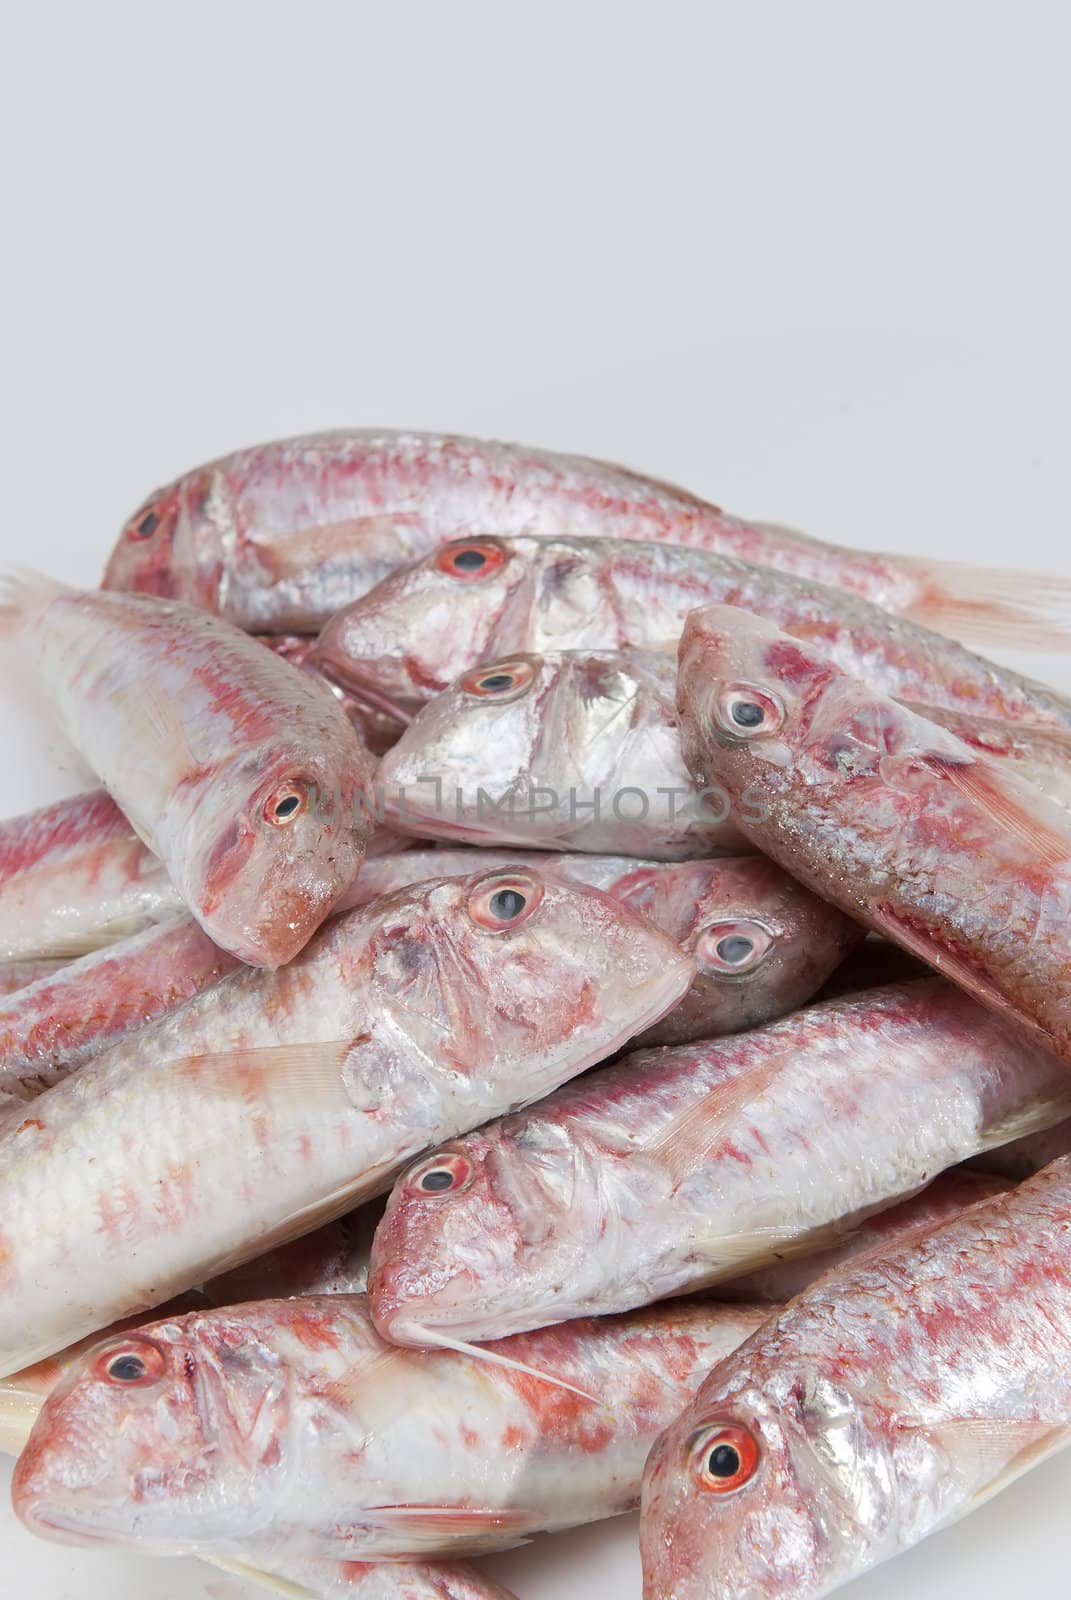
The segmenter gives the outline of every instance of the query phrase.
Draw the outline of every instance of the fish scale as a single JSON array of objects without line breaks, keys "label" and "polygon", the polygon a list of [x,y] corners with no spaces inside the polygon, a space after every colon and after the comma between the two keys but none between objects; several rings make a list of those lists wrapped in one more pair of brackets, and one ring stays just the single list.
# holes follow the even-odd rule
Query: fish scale
[{"label": "fish scale", "polygon": [[[716,1363],[760,1327],[769,1308],[694,1303],[572,1323],[500,1342],[490,1351],[403,1352],[383,1343],[372,1326],[363,1297],[342,1295],[262,1302],[152,1322],[83,1356],[45,1402],[16,1472],[12,1498],[23,1521],[48,1537],[139,1538],[158,1550],[210,1555],[249,1552],[264,1562],[441,1556],[508,1547],[541,1532],[615,1516],[635,1505],[646,1451]],[[107,1363],[126,1350],[152,1361],[158,1379],[137,1392],[109,1379]],[[150,1501],[138,1489],[147,1463],[162,1483]],[[85,1457],[99,1459],[104,1471],[82,1473]],[[249,1419],[271,1423],[252,1440]]]},{"label": "fish scale", "polygon": [[859,596],[763,566],[684,546],[559,535],[553,538],[516,537],[457,540],[407,568],[403,568],[327,621],[307,662],[357,698],[405,719],[464,672],[510,654],[570,650],[650,649],[673,652],[690,611],[713,604],[731,605],[765,616],[894,697],[985,717],[1071,729],[1071,702],[1057,692],[977,655],[906,618],[888,613]]},{"label": "fish scale", "polygon": [[[1002,1011],[1067,1061],[1071,1061],[1071,831],[1067,811],[1006,766],[999,766],[939,725],[883,696],[874,685],[844,672],[818,651],[739,609],[712,607],[691,616],[681,641],[678,698],[684,753],[692,774],[723,786],[733,802],[735,817],[753,843],[813,890],[962,984],[977,999]],[[732,707],[739,702],[751,707],[759,720],[747,729],[733,723]]]},{"label": "fish scale", "polygon": [[145,500],[121,531],[105,572],[105,586],[172,596],[220,613],[251,631],[315,632],[329,617],[384,577],[456,536],[577,535],[672,543],[705,549],[785,571],[800,580],[840,586],[882,606],[967,638],[1035,640],[1040,647],[1066,644],[1071,599],[1062,581],[845,548],[773,524],[742,520],[682,489],[603,461],[495,441],[393,429],[351,429],[275,441],[236,452],[187,473]]},{"label": "fish scale", "polygon": [[836,1244],[868,1217],[914,1194],[945,1168],[1028,1130],[1053,1125],[1065,1116],[1071,1086],[1064,1066],[943,980],[932,978],[828,1002],[735,1037],[635,1054],[560,1091],[542,1103],[450,1143],[442,1152],[459,1181],[429,1195],[410,1171],[397,1182],[374,1240],[369,1278],[370,1305],[381,1333],[401,1344],[420,1345],[431,1330],[466,1340],[488,1339],[578,1315],[608,1313],[727,1280],[792,1255],[807,1255]]},{"label": "fish scale", "polygon": [[235,967],[238,962],[215,945],[192,919],[180,914],[63,966],[58,973],[45,974],[0,1002],[0,1090],[29,1100],[123,1037],[173,1010]]},{"label": "fish scale", "polygon": [[[6,1121],[0,1140],[0,1371],[12,1372],[102,1326],[155,1304],[351,1208],[423,1147],[548,1091],[656,1021],[686,990],[694,971],[690,958],[650,924],[593,889],[547,882],[528,872],[427,882],[335,919],[292,964],[273,973],[240,968],[160,1022],[120,1043],[26,1106],[22,1121]],[[502,925],[493,898],[504,882],[523,906]]]},{"label": "fish scale", "polygon": [[297,953],[355,877],[372,823],[360,802],[374,768],[339,702],[311,677],[221,620],[180,604],[147,596],[73,591],[42,577],[8,575],[0,608],[0,632],[26,643],[60,726],[122,808],[136,835],[163,863],[180,897],[210,937],[230,953],[255,965],[278,966]]},{"label": "fish scale", "polygon": [[181,902],[160,861],[146,849],[115,802],[102,789],[62,800],[0,824],[0,950],[5,960],[76,957],[181,910]]},{"label": "fish scale", "polygon": [[[707,1600],[715,1583],[720,1600],[815,1600],[971,1511],[1036,1463],[1071,1441],[1071,1158],[1063,1158],[1017,1189],[971,1207],[961,1215],[846,1263],[808,1288],[711,1373],[693,1402],[653,1449],[645,1473],[641,1537],[645,1600]],[[720,1479],[709,1470],[719,1439],[734,1453],[718,1469],[740,1466]]]}]

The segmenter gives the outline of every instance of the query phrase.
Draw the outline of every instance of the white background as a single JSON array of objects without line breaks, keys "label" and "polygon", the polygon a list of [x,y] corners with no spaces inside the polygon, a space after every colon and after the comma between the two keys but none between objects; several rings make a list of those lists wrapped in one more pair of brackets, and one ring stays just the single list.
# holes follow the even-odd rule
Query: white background
[{"label": "white background", "polygon": [[[736,511],[784,520],[840,541],[1070,573],[1071,226],[1069,208],[1071,14],[1061,4],[907,3],[607,4],[184,2],[170,7],[100,1],[6,8],[0,31],[0,318],[0,556],[93,583],[120,522],[154,485],[212,455],[271,436],[352,422],[480,432],[607,456],[684,483]],[[1068,1561],[1071,1458],[1033,1473],[983,1514],[855,1586],[859,1600],[946,1600],[1036,1589]],[[204,1569],[37,1546],[0,1512],[3,1592],[43,1600],[234,1600],[244,1589]],[[525,1600],[637,1599],[640,1588],[630,1523],[558,1539],[494,1564]],[[75,784],[12,671],[0,711],[8,814]]]}]

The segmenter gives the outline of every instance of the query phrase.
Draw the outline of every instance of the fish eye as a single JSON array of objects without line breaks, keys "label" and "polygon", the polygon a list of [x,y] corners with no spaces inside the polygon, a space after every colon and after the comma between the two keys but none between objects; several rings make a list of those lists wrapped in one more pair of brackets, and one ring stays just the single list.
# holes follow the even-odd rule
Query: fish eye
[{"label": "fish eye", "polygon": [[537,908],[543,896],[543,884],[533,873],[495,873],[478,882],[469,895],[467,906],[470,916],[477,925],[490,931],[510,931],[527,921]]},{"label": "fish eye", "polygon": [[721,1495],[732,1494],[745,1486],[754,1476],[759,1460],[758,1443],[749,1430],[734,1424],[715,1424],[694,1436],[689,1446],[693,1473],[700,1486],[706,1490]]},{"label": "fish eye", "polygon": [[124,1387],[144,1386],[153,1383],[163,1376],[166,1366],[166,1358],[160,1347],[146,1338],[104,1350],[97,1363],[97,1375],[113,1384]]},{"label": "fish eye", "polygon": [[695,949],[695,959],[701,971],[726,976],[745,975],[754,971],[772,950],[775,941],[772,932],[759,922],[746,920],[713,923],[703,930]]},{"label": "fish eye", "polygon": [[457,541],[444,547],[436,557],[436,566],[444,573],[463,580],[484,579],[505,565],[505,553],[498,544],[490,541]]},{"label": "fish eye", "polygon": [[458,1192],[467,1187],[473,1178],[473,1167],[466,1157],[452,1152],[440,1152],[418,1164],[406,1178],[404,1186],[406,1193],[421,1198],[435,1198]]},{"label": "fish eye", "polygon": [[733,721],[740,726],[750,728],[761,726],[764,720],[764,712],[762,707],[757,703],[745,700],[737,700],[732,707],[731,713]]},{"label": "fish eye", "polygon": [[139,1355],[128,1353],[113,1358],[108,1367],[108,1374],[114,1381],[123,1382],[137,1382],[144,1378],[146,1374],[145,1364]]},{"label": "fish eye", "polygon": [[142,540],[151,538],[156,532],[160,526],[161,518],[155,506],[151,504],[132,520],[128,528],[128,536],[133,539]]},{"label": "fish eye", "polygon": [[459,686],[463,692],[475,698],[490,699],[502,702],[521,696],[534,682],[541,664],[541,657],[525,656],[503,660],[492,665],[473,669],[463,675],[459,681]]},{"label": "fish eye", "polygon": [[731,686],[719,697],[716,709],[716,717],[724,731],[739,739],[775,733],[782,727],[785,719],[785,709],[779,698],[769,691],[756,685],[744,683]]},{"label": "fish eye", "polygon": [[294,782],[282,784],[269,796],[264,806],[264,818],[274,826],[287,826],[309,807],[309,792],[307,786]]}]

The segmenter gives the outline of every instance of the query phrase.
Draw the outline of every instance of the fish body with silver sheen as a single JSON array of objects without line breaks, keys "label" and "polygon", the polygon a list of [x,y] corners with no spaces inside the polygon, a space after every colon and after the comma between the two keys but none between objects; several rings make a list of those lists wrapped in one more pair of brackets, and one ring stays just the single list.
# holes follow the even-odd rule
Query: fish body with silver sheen
[{"label": "fish body with silver sheen", "polygon": [[714,1366],[760,1326],[769,1308],[689,1304],[570,1324],[505,1341],[486,1351],[400,1351],[378,1338],[360,1295],[267,1301],[191,1314],[121,1334],[85,1355],[45,1402],[16,1470],[12,1499],[30,1529],[60,1540],[130,1544],[160,1553],[260,1553],[270,1562],[297,1558],[368,1559],[461,1554],[507,1547],[538,1533],[614,1516],[635,1506],[646,1452]]},{"label": "fish body with silver sheen", "polygon": [[327,1222],[388,1185],[395,1171],[420,1150],[546,1092],[617,1049],[670,1008],[691,983],[692,960],[650,923],[594,890],[556,884],[524,871],[426,883],[334,920],[293,963],[273,973],[243,968],[38,1097],[0,1136],[0,1373],[10,1372]]},{"label": "fish body with silver sheen", "polygon": [[817,649],[736,608],[712,607],[692,614],[681,641],[678,701],[685,757],[694,775],[727,791],[739,824],[755,845],[814,891],[946,974],[984,1003],[1002,1011],[1071,1064],[1071,819],[1065,809],[943,728],[887,698],[863,679],[847,675]]},{"label": "fish body with silver sheen", "polygon": [[934,978],[820,1004],[744,1034],[662,1050],[640,1050],[529,1108],[446,1144],[433,1183],[419,1165],[398,1179],[373,1243],[368,1295],[377,1326],[390,1340],[416,1346],[432,1331],[477,1342],[579,1315],[610,1313],[736,1278],[783,1259],[828,1249],[876,1213],[912,1196],[941,1171],[986,1148],[1062,1120],[1071,1090],[1066,1067],[953,986]]},{"label": "fish body with silver sheen", "polygon": [[123,810],[138,836],[162,862],[185,905],[212,939],[230,953],[252,965],[279,966],[294,956],[336,904],[360,866],[372,822],[361,802],[375,766],[338,701],[311,677],[218,618],[151,596],[69,590],[44,577],[9,575],[0,607],[0,632],[31,644],[34,666],[61,727]]},{"label": "fish body with silver sheen", "polygon": [[654,1447],[645,1472],[641,1534],[646,1600],[817,1600],[977,1508],[1038,1462],[1071,1442],[1071,1158],[1063,1158],[1027,1183],[885,1250],[872,1252],[819,1279],[712,1372],[694,1401]]},{"label": "fish body with silver sheen", "polygon": [[619,651],[628,648],[674,653],[686,618],[698,607],[729,604],[763,615],[895,698],[939,706],[971,715],[1071,729],[1071,702],[1057,692],[968,651],[951,640],[847,592],[727,556],[670,544],[649,544],[561,535],[547,540],[531,537],[460,539],[391,577],[327,622],[307,662],[368,706],[405,720],[463,673],[508,656],[569,650]]},{"label": "fish body with silver sheen", "polygon": [[105,586],[178,598],[226,617],[252,632],[315,632],[330,616],[392,572],[459,536],[563,535],[668,542],[710,550],[853,591],[882,606],[958,636],[1036,641],[1040,649],[1066,645],[1070,606],[1067,585],[1052,579],[845,548],[775,525],[740,519],[678,487],[603,461],[497,441],[395,429],[349,429],[275,441],[243,449],[192,470],[151,495],[134,511],[121,531],[105,572]]}]

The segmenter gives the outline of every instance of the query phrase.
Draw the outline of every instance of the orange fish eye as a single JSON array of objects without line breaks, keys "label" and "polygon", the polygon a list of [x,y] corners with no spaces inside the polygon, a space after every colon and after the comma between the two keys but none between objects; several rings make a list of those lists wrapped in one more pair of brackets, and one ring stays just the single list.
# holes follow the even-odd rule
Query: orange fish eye
[{"label": "orange fish eye", "polygon": [[543,883],[534,873],[505,871],[492,874],[478,881],[468,897],[467,908],[470,916],[477,925],[490,931],[501,932],[511,931],[527,921],[537,908],[543,897]]},{"label": "orange fish eye", "polygon": [[477,698],[505,701],[523,694],[532,684],[542,663],[539,657],[526,656],[501,660],[491,665],[472,669],[460,678],[459,686],[464,693]]},{"label": "orange fish eye", "polygon": [[447,545],[436,555],[435,562],[439,570],[453,577],[468,581],[484,579],[505,566],[506,556],[502,548],[492,541],[460,540]]},{"label": "orange fish eye", "polygon": [[753,1478],[759,1462],[758,1442],[749,1430],[738,1425],[725,1423],[712,1425],[694,1436],[689,1445],[693,1474],[702,1488],[715,1494],[726,1495],[740,1490]]},{"label": "orange fish eye", "polygon": [[289,825],[310,806],[308,786],[299,782],[288,782],[281,785],[270,794],[264,805],[263,812],[266,821],[277,827],[284,827]]},{"label": "orange fish eye", "polygon": [[120,1387],[143,1387],[156,1382],[165,1375],[167,1363],[165,1353],[161,1347],[147,1338],[136,1338],[108,1346],[98,1356],[95,1367],[97,1377]]},{"label": "orange fish eye", "polygon": [[783,726],[785,719],[785,708],[779,697],[770,691],[755,684],[739,683],[727,687],[719,697],[716,707],[716,717],[722,728],[736,739],[746,739],[776,733]]},{"label": "orange fish eye", "polygon": [[694,954],[701,971],[728,976],[745,975],[755,970],[772,950],[775,941],[772,932],[759,922],[747,920],[729,920],[710,924],[699,937]]},{"label": "orange fish eye", "polygon": [[424,1199],[435,1198],[458,1193],[469,1185],[473,1176],[473,1167],[465,1156],[451,1152],[441,1152],[422,1161],[409,1173],[404,1183],[404,1190],[407,1194]]}]

